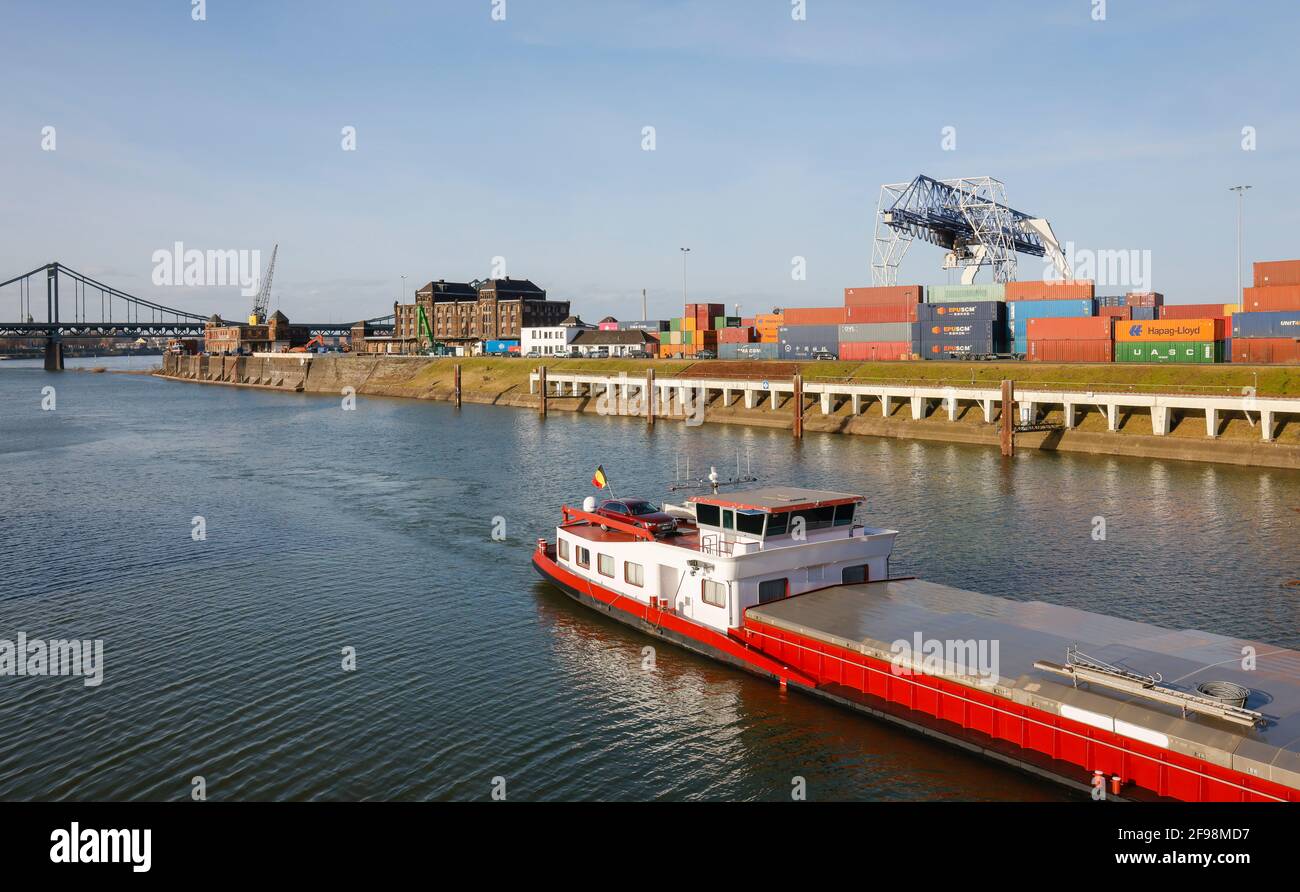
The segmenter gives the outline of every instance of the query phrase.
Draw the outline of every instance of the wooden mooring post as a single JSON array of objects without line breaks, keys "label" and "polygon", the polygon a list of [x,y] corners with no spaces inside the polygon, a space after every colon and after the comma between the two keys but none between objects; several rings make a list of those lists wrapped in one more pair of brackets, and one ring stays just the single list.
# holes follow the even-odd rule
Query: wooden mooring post
[{"label": "wooden mooring post", "polygon": [[803,383],[801,373],[796,373],[793,378],[793,414],[792,434],[795,439],[801,439],[803,434]]},{"label": "wooden mooring post", "polygon": [[454,405],[457,409],[461,408],[462,400],[462,368],[459,363],[454,365]]},{"label": "wooden mooring post", "polygon": [[547,416],[548,387],[547,380],[547,368],[543,365],[538,368],[540,393],[539,402],[539,414],[543,419]]},{"label": "wooden mooring post", "polygon": [[646,373],[646,384],[645,399],[647,426],[653,429],[655,422],[655,377],[654,368],[649,368]]},{"label": "wooden mooring post", "polygon": [[1001,391],[1001,405],[1000,426],[1001,454],[1006,457],[1014,457],[1014,441],[1015,411],[1014,384],[1013,380],[1003,380]]}]

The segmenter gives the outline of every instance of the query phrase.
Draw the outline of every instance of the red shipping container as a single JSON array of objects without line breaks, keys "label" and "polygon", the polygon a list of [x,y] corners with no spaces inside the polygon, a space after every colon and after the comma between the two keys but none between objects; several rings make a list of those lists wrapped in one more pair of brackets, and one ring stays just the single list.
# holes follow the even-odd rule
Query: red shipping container
[{"label": "red shipping container", "polygon": [[1131,320],[1132,316],[1132,307],[1125,306],[1121,307],[1098,307],[1098,317],[1108,317],[1114,319]]},{"label": "red shipping container", "polygon": [[1125,297],[1127,306],[1152,307],[1163,306],[1164,302],[1164,298],[1163,294],[1154,292],[1128,292]]},{"label": "red shipping container", "polygon": [[717,331],[717,339],[719,343],[749,343],[757,340],[757,334],[754,328],[752,327],[731,327]]},{"label": "red shipping container", "polygon": [[1082,340],[1048,339],[1037,340],[1030,339],[1028,343],[1027,357],[1030,361],[1074,363],[1081,362],[1113,362],[1113,341],[1100,339]]},{"label": "red shipping container", "polygon": [[1165,305],[1160,308],[1158,315],[1160,320],[1171,319],[1192,319],[1224,317],[1224,303],[1209,304]]},{"label": "red shipping container", "polygon": [[1266,287],[1252,287],[1243,289],[1242,310],[1247,312],[1291,310],[1300,308],[1300,285],[1275,285]]},{"label": "red shipping container", "polygon": [[784,325],[835,325],[846,324],[846,307],[831,307],[829,308],[786,308],[784,312]]},{"label": "red shipping container", "polygon": [[1031,342],[1042,340],[1113,340],[1113,319],[1106,317],[1058,317],[1056,318],[1032,318],[1028,320],[1026,328],[1026,339]]},{"label": "red shipping container", "polygon": [[1258,287],[1288,285],[1300,285],[1300,260],[1258,262],[1254,263],[1254,286]]},{"label": "red shipping container", "polygon": [[911,342],[840,342],[839,347],[839,356],[840,360],[865,361],[892,361],[907,360],[911,358]]},{"label": "red shipping container", "polygon": [[1005,286],[1005,301],[1073,299],[1092,299],[1095,295],[1095,283],[1090,280],[1057,280],[1055,281],[1038,281],[1008,282]]},{"label": "red shipping container", "polygon": [[846,324],[855,323],[874,323],[913,322],[917,321],[917,304],[913,303],[872,306],[849,305],[845,307]]},{"label": "red shipping container", "polygon": [[1232,343],[1232,362],[1254,364],[1300,364],[1300,340],[1289,338],[1233,338]]},{"label": "red shipping container", "polygon": [[869,286],[844,289],[844,306],[873,306],[920,303],[923,299],[923,287],[919,285],[907,285],[903,286]]}]

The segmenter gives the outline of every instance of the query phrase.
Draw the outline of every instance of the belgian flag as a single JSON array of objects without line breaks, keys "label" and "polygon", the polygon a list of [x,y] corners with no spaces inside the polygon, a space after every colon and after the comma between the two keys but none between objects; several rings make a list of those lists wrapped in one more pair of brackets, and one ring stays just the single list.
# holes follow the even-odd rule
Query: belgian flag
[{"label": "belgian flag", "polygon": [[608,481],[602,466],[598,466],[592,478],[592,485],[598,488],[604,489],[608,486]]}]

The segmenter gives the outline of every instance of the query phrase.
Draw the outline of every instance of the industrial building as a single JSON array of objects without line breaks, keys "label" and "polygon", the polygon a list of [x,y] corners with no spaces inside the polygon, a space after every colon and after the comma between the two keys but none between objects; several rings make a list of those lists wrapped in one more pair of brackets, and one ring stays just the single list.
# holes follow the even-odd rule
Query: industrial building
[{"label": "industrial building", "polygon": [[548,300],[545,291],[530,280],[505,277],[465,283],[438,281],[429,283],[417,291],[414,304],[394,304],[393,352],[414,353],[426,352],[439,345],[457,352],[477,353],[486,341],[519,340],[524,328],[556,326],[569,315],[570,302]]}]

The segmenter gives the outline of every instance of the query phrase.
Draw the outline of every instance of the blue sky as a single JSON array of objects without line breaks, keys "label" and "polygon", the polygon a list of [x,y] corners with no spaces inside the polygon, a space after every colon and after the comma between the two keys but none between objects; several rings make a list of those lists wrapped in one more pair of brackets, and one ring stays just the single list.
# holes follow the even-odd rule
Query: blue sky
[{"label": "blue sky", "polygon": [[[274,289],[278,306],[299,321],[347,320],[388,312],[401,290],[438,277],[461,280],[488,275],[493,256],[505,257],[509,275],[532,278],[586,317],[638,318],[643,287],[654,317],[681,312],[681,246],[690,246],[690,299],[740,303],[744,312],[841,303],[843,287],[870,283],[870,248],[879,186],[915,177],[998,176],[1013,206],[1049,218],[1060,238],[1086,250],[1150,251],[1153,284],[1173,302],[1231,301],[1235,290],[1236,204],[1227,186],[1248,182],[1245,261],[1276,259],[1300,257],[1298,3],[1107,1],[1105,21],[1093,21],[1093,0],[929,3],[807,0],[807,21],[791,20],[791,0],[506,0],[506,21],[492,20],[493,0],[339,2],[208,0],[205,21],[192,21],[190,0],[49,3],[5,1],[0,32],[0,169],[4,170],[0,280],[53,259],[171,305],[239,316],[249,303],[234,287],[154,288],[152,252],[181,240],[190,249],[281,249]],[[939,248],[917,243],[902,266],[902,282],[945,283]],[[1042,261],[1023,257],[1020,278],[1040,278]],[[344,126],[356,126],[357,151],[340,149]],[[806,257],[807,280],[791,279],[794,256]],[[956,151],[941,149],[942,129],[956,127]],[[56,151],[41,150],[45,126],[56,127]],[[0,294],[0,316],[14,316],[17,298]],[[642,151],[644,126],[655,127],[656,150]],[[1245,126],[1256,128],[1257,149],[1241,149]]]}]

